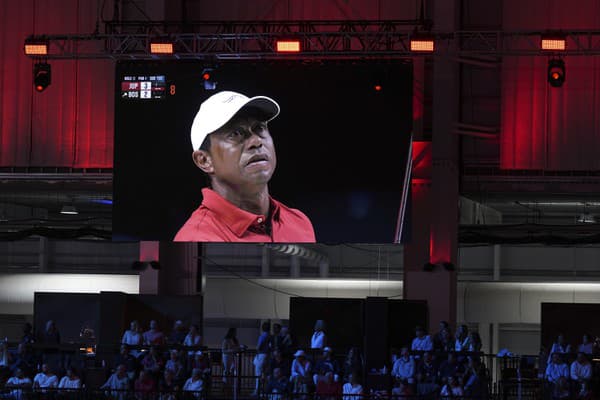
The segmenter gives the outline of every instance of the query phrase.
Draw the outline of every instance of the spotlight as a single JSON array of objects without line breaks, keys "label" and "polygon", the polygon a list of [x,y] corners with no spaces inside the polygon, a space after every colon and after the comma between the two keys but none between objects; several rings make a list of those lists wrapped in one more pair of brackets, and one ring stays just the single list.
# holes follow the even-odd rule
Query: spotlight
[{"label": "spotlight", "polygon": [[34,64],[34,68],[33,79],[35,89],[37,92],[41,92],[45,90],[51,83],[51,68],[50,64],[44,63],[38,63]]},{"label": "spotlight", "polygon": [[26,39],[24,46],[24,51],[26,55],[33,56],[39,56],[48,54],[48,42],[44,40]]},{"label": "spotlight", "polygon": [[202,78],[205,90],[215,90],[217,85],[217,81],[216,83],[215,78],[214,70],[211,68],[205,68],[202,72]]},{"label": "spotlight", "polygon": [[543,34],[541,37],[541,49],[545,51],[566,51],[566,39],[565,35],[557,33],[550,33],[548,34]]},{"label": "spotlight", "polygon": [[565,64],[563,60],[559,59],[551,59],[548,63],[547,79],[551,86],[556,87],[561,87],[565,81],[566,77],[566,73]]},{"label": "spotlight", "polygon": [[277,40],[276,43],[276,49],[278,53],[299,53],[301,50],[300,41],[298,40]]},{"label": "spotlight", "polygon": [[150,50],[151,54],[173,54],[174,50],[173,49],[173,43],[163,40],[161,41],[154,41],[150,43]]},{"label": "spotlight", "polygon": [[435,41],[433,36],[427,34],[415,33],[410,39],[410,49],[412,52],[431,53],[435,50]]}]

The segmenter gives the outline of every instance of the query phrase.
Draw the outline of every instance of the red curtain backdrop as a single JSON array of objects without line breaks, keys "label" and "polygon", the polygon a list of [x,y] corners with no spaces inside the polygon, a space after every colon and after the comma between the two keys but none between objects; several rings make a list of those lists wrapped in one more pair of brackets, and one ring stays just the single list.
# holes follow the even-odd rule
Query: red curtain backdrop
[{"label": "red curtain backdrop", "polygon": [[[107,60],[50,60],[52,71],[52,83],[43,93],[35,92],[32,81],[33,60],[23,55],[23,44],[26,37],[32,34],[57,34],[92,33],[95,28],[98,12],[98,2],[89,0],[22,0],[0,2],[0,55],[1,59],[0,86],[0,166],[30,166],[92,168],[112,168],[114,117],[114,62]],[[112,1],[106,1],[105,14],[111,13]]]},{"label": "red curtain backdrop", "polygon": [[[596,56],[576,56],[564,57],[566,68],[566,81],[561,88],[551,87],[547,81],[547,64],[550,57],[538,56],[534,57],[504,57],[502,69],[502,102],[501,169],[579,170],[600,170],[600,158],[598,154],[600,147],[600,58]],[[525,2],[518,0],[504,0],[504,29],[508,31],[529,30],[555,30],[600,29],[600,2],[596,0],[579,0],[575,6],[556,0],[533,0]]]}]

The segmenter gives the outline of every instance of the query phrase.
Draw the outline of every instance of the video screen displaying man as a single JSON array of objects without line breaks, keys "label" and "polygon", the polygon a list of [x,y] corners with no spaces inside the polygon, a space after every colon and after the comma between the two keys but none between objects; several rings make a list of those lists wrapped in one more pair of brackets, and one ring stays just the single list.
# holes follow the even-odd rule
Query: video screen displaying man
[{"label": "video screen displaying man", "polygon": [[[403,195],[407,193],[407,165],[412,133],[412,65],[409,60],[321,60],[310,62],[299,60],[222,60],[216,65],[201,61],[163,60],[158,62],[122,61],[116,64],[115,120],[112,229],[113,241],[275,242],[280,243],[315,242],[328,244],[351,243],[397,243],[408,238],[401,234],[405,221]],[[157,81],[161,84],[151,88],[162,95],[144,99],[122,95],[122,83]]]},{"label": "video screen displaying man", "polygon": [[276,168],[277,160],[274,142],[267,124],[279,114],[281,107],[272,99],[265,96],[248,97],[237,92],[222,91],[213,95],[202,103],[191,127],[191,137],[194,162],[209,178],[209,187],[202,189],[203,202],[176,234],[174,241],[231,242],[315,242],[315,234],[310,220],[300,211],[286,206],[270,196],[268,184]]}]

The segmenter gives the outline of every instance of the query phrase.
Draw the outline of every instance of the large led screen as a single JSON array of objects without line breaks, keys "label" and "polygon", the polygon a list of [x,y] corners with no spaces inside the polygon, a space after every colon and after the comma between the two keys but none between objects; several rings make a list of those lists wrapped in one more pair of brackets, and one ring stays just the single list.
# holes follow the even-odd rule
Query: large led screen
[{"label": "large led screen", "polygon": [[[267,124],[276,156],[273,175],[268,182],[268,194],[286,207],[300,211],[312,224],[317,243],[396,243],[401,236],[402,206],[412,128],[412,64],[405,60],[271,61],[237,60],[210,64],[198,61],[121,62],[117,64],[116,82],[113,230],[113,240],[173,240],[178,232],[203,201],[203,191],[210,179],[194,162],[190,131],[197,112],[204,101],[221,91],[232,91],[249,97],[268,96],[278,103],[281,113]],[[225,218],[233,219],[239,214],[226,207]],[[210,109],[203,118],[217,118],[216,111]],[[231,239],[200,240],[197,241],[227,241]]]}]

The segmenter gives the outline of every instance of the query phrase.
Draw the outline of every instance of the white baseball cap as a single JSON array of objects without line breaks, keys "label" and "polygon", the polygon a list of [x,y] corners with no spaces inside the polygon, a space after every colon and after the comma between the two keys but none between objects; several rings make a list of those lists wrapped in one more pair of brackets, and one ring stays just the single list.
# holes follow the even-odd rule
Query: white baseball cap
[{"label": "white baseball cap", "polygon": [[280,106],[272,99],[265,96],[257,96],[250,98],[242,94],[231,91],[222,91],[213,95],[204,101],[200,106],[199,110],[194,119],[191,129],[191,138],[193,150],[198,150],[207,136],[220,128],[224,125],[236,114],[243,108],[249,106],[255,107],[265,112],[267,116],[267,122],[275,118],[280,113]]}]

